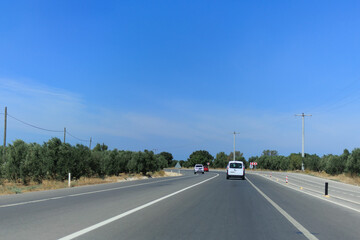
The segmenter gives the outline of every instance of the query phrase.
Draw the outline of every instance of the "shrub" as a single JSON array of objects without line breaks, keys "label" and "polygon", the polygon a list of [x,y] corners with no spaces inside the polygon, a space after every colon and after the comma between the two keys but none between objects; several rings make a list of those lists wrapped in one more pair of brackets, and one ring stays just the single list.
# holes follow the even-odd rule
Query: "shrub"
[{"label": "shrub", "polygon": [[344,164],[340,161],[340,157],[335,155],[329,155],[325,156],[326,159],[325,172],[332,175],[339,174],[343,172]]},{"label": "shrub", "polygon": [[30,143],[28,147],[28,152],[27,152],[25,161],[24,166],[27,170],[28,171],[28,175],[32,181],[34,181],[40,184],[46,176],[46,166],[44,156],[44,150],[41,145],[40,145],[36,143]]},{"label": "shrub", "polygon": [[305,154],[304,162],[305,168],[314,171],[321,171],[321,161],[320,157],[315,154],[311,155],[307,154]]},{"label": "shrub", "polygon": [[27,172],[25,168],[24,169],[24,164],[26,157],[27,149],[27,145],[24,141],[20,140],[15,140],[12,145],[10,143],[6,150],[5,163],[5,174],[8,179],[14,181],[21,179],[26,184],[28,180]]},{"label": "shrub", "polygon": [[301,170],[302,162],[302,157],[300,153],[298,154],[293,153],[288,157],[289,159],[289,169],[292,170]]},{"label": "shrub", "polygon": [[226,152],[221,152],[217,154],[216,153],[216,157],[214,161],[213,166],[216,168],[225,168],[227,166],[228,162],[228,156],[224,153]]},{"label": "shrub", "polygon": [[349,157],[348,157],[346,165],[346,171],[354,175],[360,175],[360,148],[355,148],[357,149],[354,149]]}]

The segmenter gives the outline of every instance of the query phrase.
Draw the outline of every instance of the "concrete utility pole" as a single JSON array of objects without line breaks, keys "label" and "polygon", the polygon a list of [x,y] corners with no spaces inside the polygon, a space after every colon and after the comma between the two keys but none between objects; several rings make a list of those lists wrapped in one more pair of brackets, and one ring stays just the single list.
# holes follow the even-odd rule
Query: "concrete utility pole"
[{"label": "concrete utility pole", "polygon": [[295,114],[295,116],[302,116],[302,171],[304,171],[304,151],[305,139],[304,124],[305,120],[305,116],[313,116],[309,114],[310,115],[307,115],[303,113],[301,114]]},{"label": "concrete utility pole", "polygon": [[89,146],[90,151],[91,149],[92,137],[90,137]]},{"label": "concrete utility pole", "polygon": [[233,157],[233,161],[235,161],[235,135],[237,134],[241,134],[239,133],[234,131],[233,133],[234,135],[234,150]]},{"label": "concrete utility pole", "polygon": [[64,126],[64,141],[63,141],[65,144],[66,140],[66,128]]}]

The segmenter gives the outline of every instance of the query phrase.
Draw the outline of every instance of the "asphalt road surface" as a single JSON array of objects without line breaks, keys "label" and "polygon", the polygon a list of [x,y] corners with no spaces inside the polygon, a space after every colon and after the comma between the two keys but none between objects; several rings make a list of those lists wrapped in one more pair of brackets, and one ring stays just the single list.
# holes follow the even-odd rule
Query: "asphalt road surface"
[{"label": "asphalt road surface", "polygon": [[[253,173],[288,187],[305,193],[334,203],[357,211],[360,213],[360,187],[326,179],[316,177],[305,174],[297,173],[278,172],[264,171],[258,171]],[[326,199],[324,199],[325,191],[325,185],[326,181],[328,184],[328,195]],[[286,177],[288,177],[288,182],[286,185]]]},{"label": "asphalt road surface", "polygon": [[360,212],[329,202],[282,185],[255,174],[247,174],[247,180],[226,180],[224,172],[211,172],[194,176],[193,171],[183,171],[184,176],[178,177],[135,181],[131,182],[110,184],[0,197],[0,239],[138,239],[287,239],[360,239]]}]

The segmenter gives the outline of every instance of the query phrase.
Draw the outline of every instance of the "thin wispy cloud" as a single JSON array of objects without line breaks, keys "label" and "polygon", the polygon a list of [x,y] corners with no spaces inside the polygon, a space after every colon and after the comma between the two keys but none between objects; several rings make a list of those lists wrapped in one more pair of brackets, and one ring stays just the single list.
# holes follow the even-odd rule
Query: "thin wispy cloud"
[{"label": "thin wispy cloud", "polygon": [[[167,102],[166,106],[172,109],[171,114],[163,115],[137,112],[115,111],[109,108],[89,105],[79,94],[34,83],[29,84],[24,82],[6,79],[0,79],[0,102],[5,104],[0,107],[7,106],[9,114],[40,127],[48,129],[62,130],[65,126],[70,133],[81,139],[88,139],[93,136],[94,142],[103,142],[111,147],[136,150],[141,150],[145,148],[172,151],[183,159],[194,150],[207,149],[214,155],[218,152],[223,151],[228,152],[232,151],[233,138],[232,134],[233,130],[241,133],[236,136],[238,149],[245,153],[246,157],[260,155],[263,149],[276,149],[282,154],[301,151],[301,118],[296,118],[293,113],[275,113],[244,109],[236,113],[231,109],[215,106],[211,108],[204,103],[187,101],[184,105],[179,101],[175,101],[173,106]],[[318,114],[306,120],[306,148],[309,152],[321,154],[325,151],[332,152],[326,147],[330,145],[336,153],[341,152],[345,147],[352,148],[356,146],[352,140],[360,133],[357,129],[358,115],[346,119],[340,115]],[[9,142],[18,138],[30,141],[46,141],[51,137],[38,130],[9,119]],[[83,143],[69,137],[69,141],[74,144]],[[63,138],[60,133],[56,137]],[[15,131],[17,135],[12,135]]]}]

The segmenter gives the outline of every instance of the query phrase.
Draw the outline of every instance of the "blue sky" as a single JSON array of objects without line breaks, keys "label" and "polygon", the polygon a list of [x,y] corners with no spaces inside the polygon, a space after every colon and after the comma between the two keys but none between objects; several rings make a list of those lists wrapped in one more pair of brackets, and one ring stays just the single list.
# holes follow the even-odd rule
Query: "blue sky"
[{"label": "blue sky", "polygon": [[[247,157],[258,155],[265,149],[274,149],[285,155],[301,151],[301,118],[293,116],[303,112],[314,115],[306,120],[306,152],[320,154],[341,154],[344,148],[351,150],[360,146],[360,1],[287,1],[5,1],[0,2],[0,113],[6,105],[10,115],[39,127],[61,131],[65,126],[72,135],[84,140],[92,137],[94,143],[105,143],[111,148],[131,150],[155,149],[173,153],[175,159],[186,159],[195,150],[205,149],[215,156],[220,151],[230,152],[233,148],[233,131],[241,132],[236,137],[236,148]],[[63,138],[62,134],[38,130],[9,118],[7,143],[17,139],[42,143],[52,137]],[[86,143],[68,135],[67,140],[70,144]]]}]

